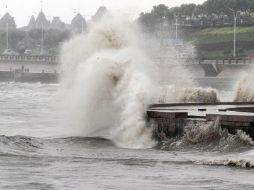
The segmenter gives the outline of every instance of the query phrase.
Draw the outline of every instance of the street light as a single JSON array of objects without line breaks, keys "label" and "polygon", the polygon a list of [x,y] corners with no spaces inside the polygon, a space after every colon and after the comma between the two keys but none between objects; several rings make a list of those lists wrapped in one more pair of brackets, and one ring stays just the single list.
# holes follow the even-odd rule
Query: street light
[{"label": "street light", "polygon": [[42,21],[41,23],[41,27],[42,25],[41,30],[41,54],[43,54],[43,52],[44,46],[43,48],[44,44],[44,26]]},{"label": "street light", "polygon": [[233,12],[234,20],[234,57],[236,57],[236,29],[237,15],[237,11],[233,10],[232,8],[228,8],[229,10]]},{"label": "street light", "polygon": [[[9,47],[9,24],[7,20],[6,25],[6,48],[8,51]],[[6,11],[8,14],[8,7],[6,4]],[[0,16],[1,16],[1,15],[0,14]]]},{"label": "street light", "polygon": [[160,31],[162,37],[164,31],[165,25],[165,21],[166,17],[164,16],[163,15],[160,21]]},{"label": "street light", "polygon": [[175,25],[176,29],[175,27],[176,34],[175,32],[175,39],[177,42],[178,38],[178,17],[179,16],[175,15],[176,20]]},{"label": "street light", "polygon": [[6,27],[6,48],[8,51],[9,47],[9,25],[7,20]]}]

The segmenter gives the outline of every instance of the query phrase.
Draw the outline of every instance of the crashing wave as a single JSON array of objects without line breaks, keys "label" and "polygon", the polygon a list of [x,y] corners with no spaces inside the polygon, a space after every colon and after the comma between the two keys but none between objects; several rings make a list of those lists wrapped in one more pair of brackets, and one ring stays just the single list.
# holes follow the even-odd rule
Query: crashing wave
[{"label": "crashing wave", "polygon": [[151,62],[139,48],[137,36],[129,23],[123,23],[112,18],[109,19],[104,19],[92,26],[92,27],[86,36],[78,36],[66,43],[63,47],[61,55],[62,69],[62,90],[63,102],[68,113],[67,115],[72,122],[69,124],[78,136],[100,136],[111,139],[119,146],[129,148],[149,148],[153,146],[152,134],[151,130],[146,127],[145,115],[147,106],[153,102],[153,81],[151,76],[152,66]]},{"label": "crashing wave", "polygon": [[179,102],[180,103],[213,103],[220,102],[220,98],[219,98],[217,90],[216,90],[212,88],[190,87],[182,88],[177,88],[174,86],[166,86],[168,87],[163,87],[161,90],[162,92],[160,96],[159,97],[159,103]]},{"label": "crashing wave", "polygon": [[222,129],[218,123],[220,121],[210,122],[194,121],[190,121],[184,128],[184,133],[182,137],[178,137],[169,139],[163,141],[161,148],[164,150],[169,150],[196,149],[204,151],[208,150],[213,151],[235,151],[253,148],[254,142],[251,137],[248,136],[245,132],[238,130],[235,135],[229,133],[226,129]]},{"label": "crashing wave", "polygon": [[237,84],[237,86],[235,92],[235,96],[234,101],[239,102],[253,102],[254,100],[254,93],[253,82],[254,78],[253,75],[249,74],[247,74],[241,78]]}]

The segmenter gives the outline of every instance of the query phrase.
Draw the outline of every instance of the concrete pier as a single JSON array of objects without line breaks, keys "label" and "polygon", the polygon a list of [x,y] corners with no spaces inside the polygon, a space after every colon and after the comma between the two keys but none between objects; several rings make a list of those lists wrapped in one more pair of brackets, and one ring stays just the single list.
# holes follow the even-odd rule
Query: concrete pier
[{"label": "concrete pier", "polygon": [[168,104],[159,104],[151,105],[147,111],[147,117],[149,122],[155,123],[154,128],[155,134],[158,138],[162,134],[168,137],[175,136],[179,136],[183,134],[185,124],[189,121],[196,121],[205,122],[212,121],[217,122],[221,127],[226,129],[233,134],[237,132],[237,130],[241,130],[247,133],[254,139],[254,102],[225,102],[221,103],[208,104],[204,103],[190,103]]}]

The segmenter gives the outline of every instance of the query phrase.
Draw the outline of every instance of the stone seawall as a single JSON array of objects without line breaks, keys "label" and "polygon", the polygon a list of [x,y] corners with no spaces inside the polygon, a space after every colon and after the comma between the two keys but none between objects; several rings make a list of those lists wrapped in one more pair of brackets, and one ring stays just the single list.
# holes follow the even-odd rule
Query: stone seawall
[{"label": "stone seawall", "polygon": [[202,103],[190,103],[168,104],[163,104],[151,105],[147,112],[147,118],[148,122],[150,122],[154,132],[154,136],[159,139],[167,138],[174,136],[183,136],[184,129],[188,122],[198,122],[204,125],[208,122],[214,122],[214,125],[218,124],[221,128],[226,129],[233,134],[237,133],[237,130],[241,130],[245,132],[254,139],[254,102],[223,102],[221,103],[208,104]]},{"label": "stone seawall", "polygon": [[34,83],[32,82],[51,83],[57,83],[59,80],[59,72],[58,65],[56,62],[56,58],[51,56],[11,56],[1,55],[0,58],[0,82],[27,82]]},{"label": "stone seawall", "polygon": [[58,83],[59,81],[59,74],[57,73],[33,73],[29,72],[11,71],[0,71],[0,82],[22,82],[33,83],[37,82],[46,83]]},{"label": "stone seawall", "polygon": [[56,56],[48,55],[15,55],[6,55],[0,54],[0,63],[33,63],[40,63],[53,64],[57,64],[58,61]]}]

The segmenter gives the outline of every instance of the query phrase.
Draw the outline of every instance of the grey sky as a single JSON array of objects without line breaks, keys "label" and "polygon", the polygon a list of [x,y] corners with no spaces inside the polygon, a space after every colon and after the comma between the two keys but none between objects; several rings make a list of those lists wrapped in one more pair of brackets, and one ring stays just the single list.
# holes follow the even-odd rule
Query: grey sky
[{"label": "grey sky", "polygon": [[[93,15],[96,11],[100,5],[105,5],[108,9],[128,15],[130,17],[134,17],[138,15],[142,11],[147,11],[151,10],[153,5],[157,5],[163,3],[170,7],[175,6],[186,3],[194,3],[199,4],[204,2],[206,0],[43,0],[43,9],[47,17],[51,20],[53,16],[60,16],[63,21],[69,23],[74,15],[74,9],[84,15]],[[8,11],[11,15],[15,17],[15,20],[18,26],[22,26],[27,24],[32,14],[37,15],[41,8],[41,0],[0,0],[0,15],[3,15],[6,11],[6,5],[8,5]]]}]

